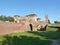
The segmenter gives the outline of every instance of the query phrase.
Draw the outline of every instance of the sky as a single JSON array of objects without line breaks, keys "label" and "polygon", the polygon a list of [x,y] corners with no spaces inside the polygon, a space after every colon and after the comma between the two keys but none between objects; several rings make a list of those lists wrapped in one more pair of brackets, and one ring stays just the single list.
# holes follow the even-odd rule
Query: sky
[{"label": "sky", "polygon": [[45,15],[48,15],[48,17],[51,23],[52,23],[56,20],[60,21],[60,0],[0,0],[0,15],[8,16],[12,16],[16,15],[23,16],[30,14],[35,14],[40,18],[42,18],[40,19],[44,21],[45,19]]}]

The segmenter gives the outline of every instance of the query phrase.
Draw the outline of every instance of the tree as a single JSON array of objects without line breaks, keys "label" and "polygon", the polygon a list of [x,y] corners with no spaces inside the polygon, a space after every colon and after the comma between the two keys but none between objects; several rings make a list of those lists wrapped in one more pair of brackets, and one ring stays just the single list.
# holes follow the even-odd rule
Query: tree
[{"label": "tree", "polygon": [[9,22],[13,22],[14,21],[13,17],[8,16],[7,18]]},{"label": "tree", "polygon": [[1,15],[0,17],[0,21],[6,21],[13,22],[14,20],[14,18],[10,16],[5,16]]},{"label": "tree", "polygon": [[50,20],[48,18],[48,23],[51,24]]},{"label": "tree", "polygon": [[54,21],[54,23],[56,23],[60,24],[60,21]]}]

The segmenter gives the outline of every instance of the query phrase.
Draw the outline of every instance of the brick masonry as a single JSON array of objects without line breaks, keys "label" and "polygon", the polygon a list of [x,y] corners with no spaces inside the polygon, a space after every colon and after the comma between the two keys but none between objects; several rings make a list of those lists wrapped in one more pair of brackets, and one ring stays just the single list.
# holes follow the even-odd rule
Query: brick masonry
[{"label": "brick masonry", "polygon": [[[46,18],[45,22],[40,21],[40,19],[38,20],[37,16],[35,14],[31,14],[23,17],[19,16],[14,16],[13,19],[14,17],[14,22],[0,22],[0,34],[4,34],[7,33],[5,34],[11,33],[18,32],[31,31],[30,23],[32,26],[33,31],[36,31],[38,28],[43,27],[44,28],[48,23],[48,16],[45,16],[45,20]],[[39,26],[41,27],[38,27]]]}]

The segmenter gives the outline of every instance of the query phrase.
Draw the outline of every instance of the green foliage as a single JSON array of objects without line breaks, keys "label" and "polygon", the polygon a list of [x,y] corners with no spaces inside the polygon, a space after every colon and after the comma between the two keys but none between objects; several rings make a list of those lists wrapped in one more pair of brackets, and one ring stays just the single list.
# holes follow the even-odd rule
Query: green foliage
[{"label": "green foliage", "polygon": [[60,21],[53,21],[55,22],[53,23],[60,24]]},{"label": "green foliage", "polygon": [[7,16],[8,21],[13,22],[14,21],[13,17],[8,16],[8,18]]},{"label": "green foliage", "polygon": [[[52,45],[53,40],[59,40],[60,38],[60,28],[56,28],[58,29],[51,27],[50,27],[47,29],[52,31],[37,31],[33,32],[35,31],[31,32],[26,32],[14,33],[6,35],[0,36],[0,45]],[[60,43],[58,44],[60,45]],[[53,31],[54,30],[56,31]]]},{"label": "green foliage", "polygon": [[51,24],[50,20],[48,18],[48,23]]},{"label": "green foliage", "polygon": [[7,16],[5,16],[1,15],[0,17],[0,21],[6,21],[13,22],[14,21],[13,17]]},{"label": "green foliage", "polygon": [[[5,36],[2,36],[4,39],[2,39],[2,41],[0,41],[0,45],[50,45],[51,44],[51,41],[50,40],[45,40],[45,37],[40,35],[40,34],[38,35],[38,32],[34,32],[32,33],[32,32],[21,32],[22,33],[10,34],[10,35],[5,35]],[[34,34],[35,33],[35,34]],[[0,36],[1,37],[1,36]],[[1,38],[0,39],[1,39]]]}]

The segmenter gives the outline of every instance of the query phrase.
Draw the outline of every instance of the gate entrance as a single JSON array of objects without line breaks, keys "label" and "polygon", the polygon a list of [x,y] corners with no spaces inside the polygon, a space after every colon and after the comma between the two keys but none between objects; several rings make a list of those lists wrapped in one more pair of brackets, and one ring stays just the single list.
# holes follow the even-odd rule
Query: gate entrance
[{"label": "gate entrance", "polygon": [[33,28],[32,24],[29,24],[31,32],[32,30],[33,32]]}]

